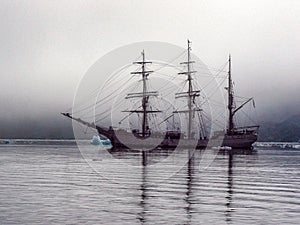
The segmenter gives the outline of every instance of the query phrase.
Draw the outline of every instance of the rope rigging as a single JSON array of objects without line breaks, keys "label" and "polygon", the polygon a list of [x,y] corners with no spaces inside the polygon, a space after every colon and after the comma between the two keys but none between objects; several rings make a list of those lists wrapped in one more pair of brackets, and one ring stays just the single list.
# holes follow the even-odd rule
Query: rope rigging
[{"label": "rope rigging", "polygon": [[[105,87],[102,86],[103,93],[100,99],[96,99],[94,103],[88,100],[94,96],[98,97],[101,84],[94,89],[73,108],[72,114],[78,114],[85,113],[80,118],[89,119],[94,119],[96,124],[110,117],[112,112],[116,111],[126,103],[123,98],[115,98],[128,91],[140,90],[142,79],[138,79],[135,85],[131,85],[136,79],[138,73],[133,73],[140,71],[142,67],[141,65],[133,67],[133,64],[128,64],[114,72],[105,83]],[[211,107],[212,104],[217,107],[224,107],[224,99],[218,101],[212,98],[218,91],[223,89],[224,83],[227,79],[227,72],[225,69],[229,62],[229,60],[219,68],[208,67],[203,64],[198,65],[191,64],[190,73],[196,69],[199,71],[196,76],[193,76],[193,88],[199,91],[199,102],[195,100],[196,95],[191,99],[196,108],[193,108],[195,117],[196,112],[200,125],[199,135],[205,138],[207,131],[204,124],[207,120],[221,128],[224,128],[224,118],[220,119],[224,115],[224,111],[221,112],[211,120],[211,116],[207,115],[205,111],[197,112],[197,107],[199,110],[205,107]],[[159,78],[163,77],[167,78],[165,82],[153,82],[147,79],[149,91],[157,90],[165,99],[179,89],[181,93],[188,88],[188,79],[184,79],[184,76],[179,76],[178,73],[184,74],[188,65],[180,66],[174,65],[174,61],[185,55],[187,52],[187,49],[168,62],[153,61],[151,65],[154,68],[151,77],[155,78]],[[154,123],[157,119],[157,113],[149,115],[149,122],[153,125],[155,129],[159,129],[161,123],[165,122],[172,124],[168,119],[174,118],[174,112],[187,107],[181,103],[178,107],[174,107],[175,103],[175,99],[172,95],[170,106],[162,103],[162,99],[159,99],[158,96],[147,96],[147,102],[151,100],[154,104],[148,106],[151,112],[166,107],[162,110],[166,113],[173,109],[171,115],[166,116],[164,120],[158,124]],[[236,102],[244,102],[249,98],[233,95],[235,100],[234,103],[234,108],[236,108]],[[125,120],[131,116],[134,112],[130,112],[118,122],[119,126]],[[198,81],[200,78],[208,78],[200,85]],[[133,71],[131,76],[122,76],[129,71]],[[147,72],[151,70],[148,66],[144,66]],[[137,102],[129,99],[130,103],[136,104]],[[141,119],[139,114],[137,113],[139,124]],[[141,56],[138,56],[135,61],[140,60]],[[250,119],[250,118],[242,109],[241,111]],[[159,83],[159,88],[154,88],[158,85],[155,83]],[[218,78],[217,85],[214,84]],[[93,111],[94,115],[90,115]],[[112,100],[115,103],[112,105]],[[140,109],[140,106],[135,109]],[[222,92],[224,96],[226,94]],[[132,125],[132,122],[128,122]]]}]

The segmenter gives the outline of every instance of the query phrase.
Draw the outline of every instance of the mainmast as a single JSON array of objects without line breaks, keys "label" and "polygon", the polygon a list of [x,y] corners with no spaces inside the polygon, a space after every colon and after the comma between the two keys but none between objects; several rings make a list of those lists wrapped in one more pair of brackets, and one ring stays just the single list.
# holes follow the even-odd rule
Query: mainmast
[{"label": "mainmast", "polygon": [[142,93],[131,93],[126,96],[126,99],[131,98],[141,97],[142,99],[142,110],[134,110],[124,111],[122,112],[141,113],[142,115],[142,132],[140,133],[143,138],[149,136],[148,115],[148,113],[153,113],[162,112],[158,110],[148,110],[149,97],[152,96],[158,96],[158,92],[154,91],[149,92],[147,86],[148,75],[154,71],[147,71],[145,67],[146,64],[150,64],[153,62],[145,61],[145,56],[144,49],[141,54],[142,54],[142,61],[134,62],[134,64],[141,64],[141,71],[135,72],[131,72],[131,74],[137,74],[142,75],[142,82],[143,86],[142,89]]},{"label": "mainmast", "polygon": [[234,115],[233,108],[234,108],[233,101],[233,87],[231,75],[231,57],[229,54],[229,63],[228,80],[228,105],[229,115],[228,128],[228,132],[229,134],[233,132],[234,127],[233,116]]},{"label": "mainmast", "polygon": [[188,57],[187,66],[188,84],[188,95],[189,93],[188,102],[188,107],[189,111],[188,120],[188,139],[192,138],[191,137],[192,119],[192,93],[193,89],[192,84],[192,80],[191,76],[190,65],[192,62],[190,60],[190,52],[191,48],[190,46],[190,42],[188,39]]},{"label": "mainmast", "polygon": [[[193,91],[192,80],[192,74],[196,72],[197,71],[191,71],[191,64],[196,62],[192,61],[191,62],[191,57],[190,53],[191,49],[190,45],[191,43],[188,39],[188,49],[187,47],[188,52],[187,61],[185,62],[180,63],[183,64],[187,64],[187,71],[178,73],[178,74],[182,74],[187,75],[188,87],[188,91],[186,92],[180,93],[176,93],[176,98],[183,97],[187,97],[188,99],[188,110],[179,111],[175,111],[180,113],[181,112],[188,113],[188,118],[187,129],[188,139],[191,139],[192,137],[191,130],[192,132],[192,122],[193,112],[196,111],[193,107],[194,104],[193,104],[195,97],[199,96],[200,91]],[[200,110],[198,109],[197,109],[198,112]]]},{"label": "mainmast", "polygon": [[146,97],[147,89],[147,82],[146,84],[147,76],[148,76],[150,72],[146,73],[145,68],[145,64],[148,62],[145,62],[145,56],[144,51],[143,49],[142,56],[142,73],[143,89],[142,105],[143,113],[142,131],[142,136],[145,138],[148,125],[147,111],[148,101],[149,97],[147,95]]}]

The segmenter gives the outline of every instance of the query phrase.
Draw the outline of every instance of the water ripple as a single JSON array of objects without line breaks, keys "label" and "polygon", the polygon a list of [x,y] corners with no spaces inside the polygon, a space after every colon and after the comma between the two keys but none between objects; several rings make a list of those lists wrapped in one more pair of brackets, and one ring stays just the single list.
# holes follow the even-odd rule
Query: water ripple
[{"label": "water ripple", "polygon": [[[109,174],[109,178],[102,176],[87,164],[75,146],[26,146],[0,147],[0,218],[1,224],[154,224],[297,224],[300,219],[300,172],[300,151],[259,150],[250,154],[238,154],[220,153],[209,168],[203,171],[198,170],[202,152],[196,152],[193,158],[188,163],[186,151],[175,156],[187,162],[178,172],[168,179],[158,182],[167,173],[163,167],[154,170],[151,166],[143,167],[140,162],[141,156],[137,153],[119,152],[114,155],[114,159],[122,159],[123,161],[96,158],[90,159],[97,163]],[[163,152],[150,156],[153,163],[167,156]],[[129,168],[124,161],[136,166]]]}]

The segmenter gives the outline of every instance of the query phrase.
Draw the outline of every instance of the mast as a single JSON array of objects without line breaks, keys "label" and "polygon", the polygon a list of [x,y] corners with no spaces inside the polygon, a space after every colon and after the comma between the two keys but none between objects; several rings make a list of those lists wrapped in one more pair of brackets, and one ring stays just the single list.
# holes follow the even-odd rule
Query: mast
[{"label": "mast", "polygon": [[149,97],[152,96],[158,96],[158,93],[155,91],[150,91],[149,93],[147,86],[148,75],[154,71],[147,71],[145,67],[146,64],[149,64],[153,62],[145,61],[145,56],[144,49],[141,54],[142,54],[142,61],[134,62],[134,64],[141,64],[141,71],[135,72],[131,72],[131,74],[137,74],[142,75],[142,85],[143,83],[142,92],[140,93],[129,93],[126,97],[126,99],[131,98],[141,97],[142,99],[142,110],[134,110],[124,111],[122,112],[138,113],[142,113],[142,130],[141,135],[143,138],[147,136],[148,136],[149,132],[148,119],[148,113],[153,113],[162,112],[158,110],[148,110]]},{"label": "mast", "polygon": [[146,61],[145,63],[145,58],[144,49],[142,52],[142,72],[143,90],[142,104],[143,114],[142,132],[142,137],[145,137],[146,135],[146,129],[148,125],[147,113],[148,99],[149,97],[146,96],[147,89],[147,85],[146,81],[148,74],[145,73],[145,67]]},{"label": "mast", "polygon": [[[182,74],[187,75],[188,87],[188,91],[184,93],[176,93],[176,97],[175,98],[183,97],[187,97],[188,99],[188,110],[180,111],[175,111],[177,112],[181,112],[188,113],[188,117],[187,128],[188,139],[191,139],[192,137],[191,133],[192,129],[192,123],[193,111],[197,110],[195,109],[193,109],[193,102],[195,98],[195,97],[199,96],[200,91],[193,91],[192,80],[192,73],[194,73],[197,71],[191,71],[191,67],[190,65],[195,62],[193,61],[191,61],[191,57],[190,53],[191,49],[190,45],[191,43],[188,39],[188,49],[187,47],[188,53],[187,62],[183,62],[180,64],[187,64],[187,71],[178,73],[178,74]],[[200,111],[198,108],[197,111]]]},{"label": "mast", "polygon": [[[237,107],[234,103],[234,95],[232,78],[231,73],[231,57],[229,54],[229,60],[228,81],[228,88],[226,88],[228,91],[228,109],[229,113],[228,122],[228,127],[227,134],[231,134],[234,133],[235,125],[233,119],[235,114],[241,109],[248,103],[251,101],[253,101],[253,98],[250,98],[238,106]],[[249,128],[252,127],[258,127],[256,126],[249,126]]]},{"label": "mast", "polygon": [[192,119],[192,92],[193,90],[192,85],[192,81],[190,67],[190,50],[191,50],[190,46],[190,42],[188,39],[188,57],[187,66],[188,84],[188,96],[189,94],[188,101],[188,108],[189,112],[188,119],[188,139],[192,138],[191,137]]},{"label": "mast", "polygon": [[231,73],[231,57],[229,54],[229,63],[228,80],[228,105],[229,115],[228,128],[228,132],[229,134],[233,132],[234,127],[233,118],[234,113],[233,110],[234,106],[233,105],[233,87]]}]

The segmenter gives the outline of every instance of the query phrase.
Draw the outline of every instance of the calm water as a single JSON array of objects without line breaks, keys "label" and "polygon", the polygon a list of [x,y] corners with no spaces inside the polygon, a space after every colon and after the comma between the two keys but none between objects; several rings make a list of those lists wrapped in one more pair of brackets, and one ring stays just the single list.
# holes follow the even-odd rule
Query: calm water
[{"label": "calm water", "polygon": [[[188,150],[175,153],[161,151],[155,154],[149,154],[147,160],[147,166],[142,166],[142,158],[140,153],[130,153],[126,152],[109,154],[105,151],[92,146],[86,147],[85,160],[76,146],[68,145],[1,145],[0,150],[0,224],[137,224],[299,224],[300,218],[300,150],[259,150],[252,152],[241,151],[233,153],[211,151],[201,152],[197,151],[188,163]],[[200,165],[210,165],[206,169]],[[173,167],[175,173],[169,173]]]}]

